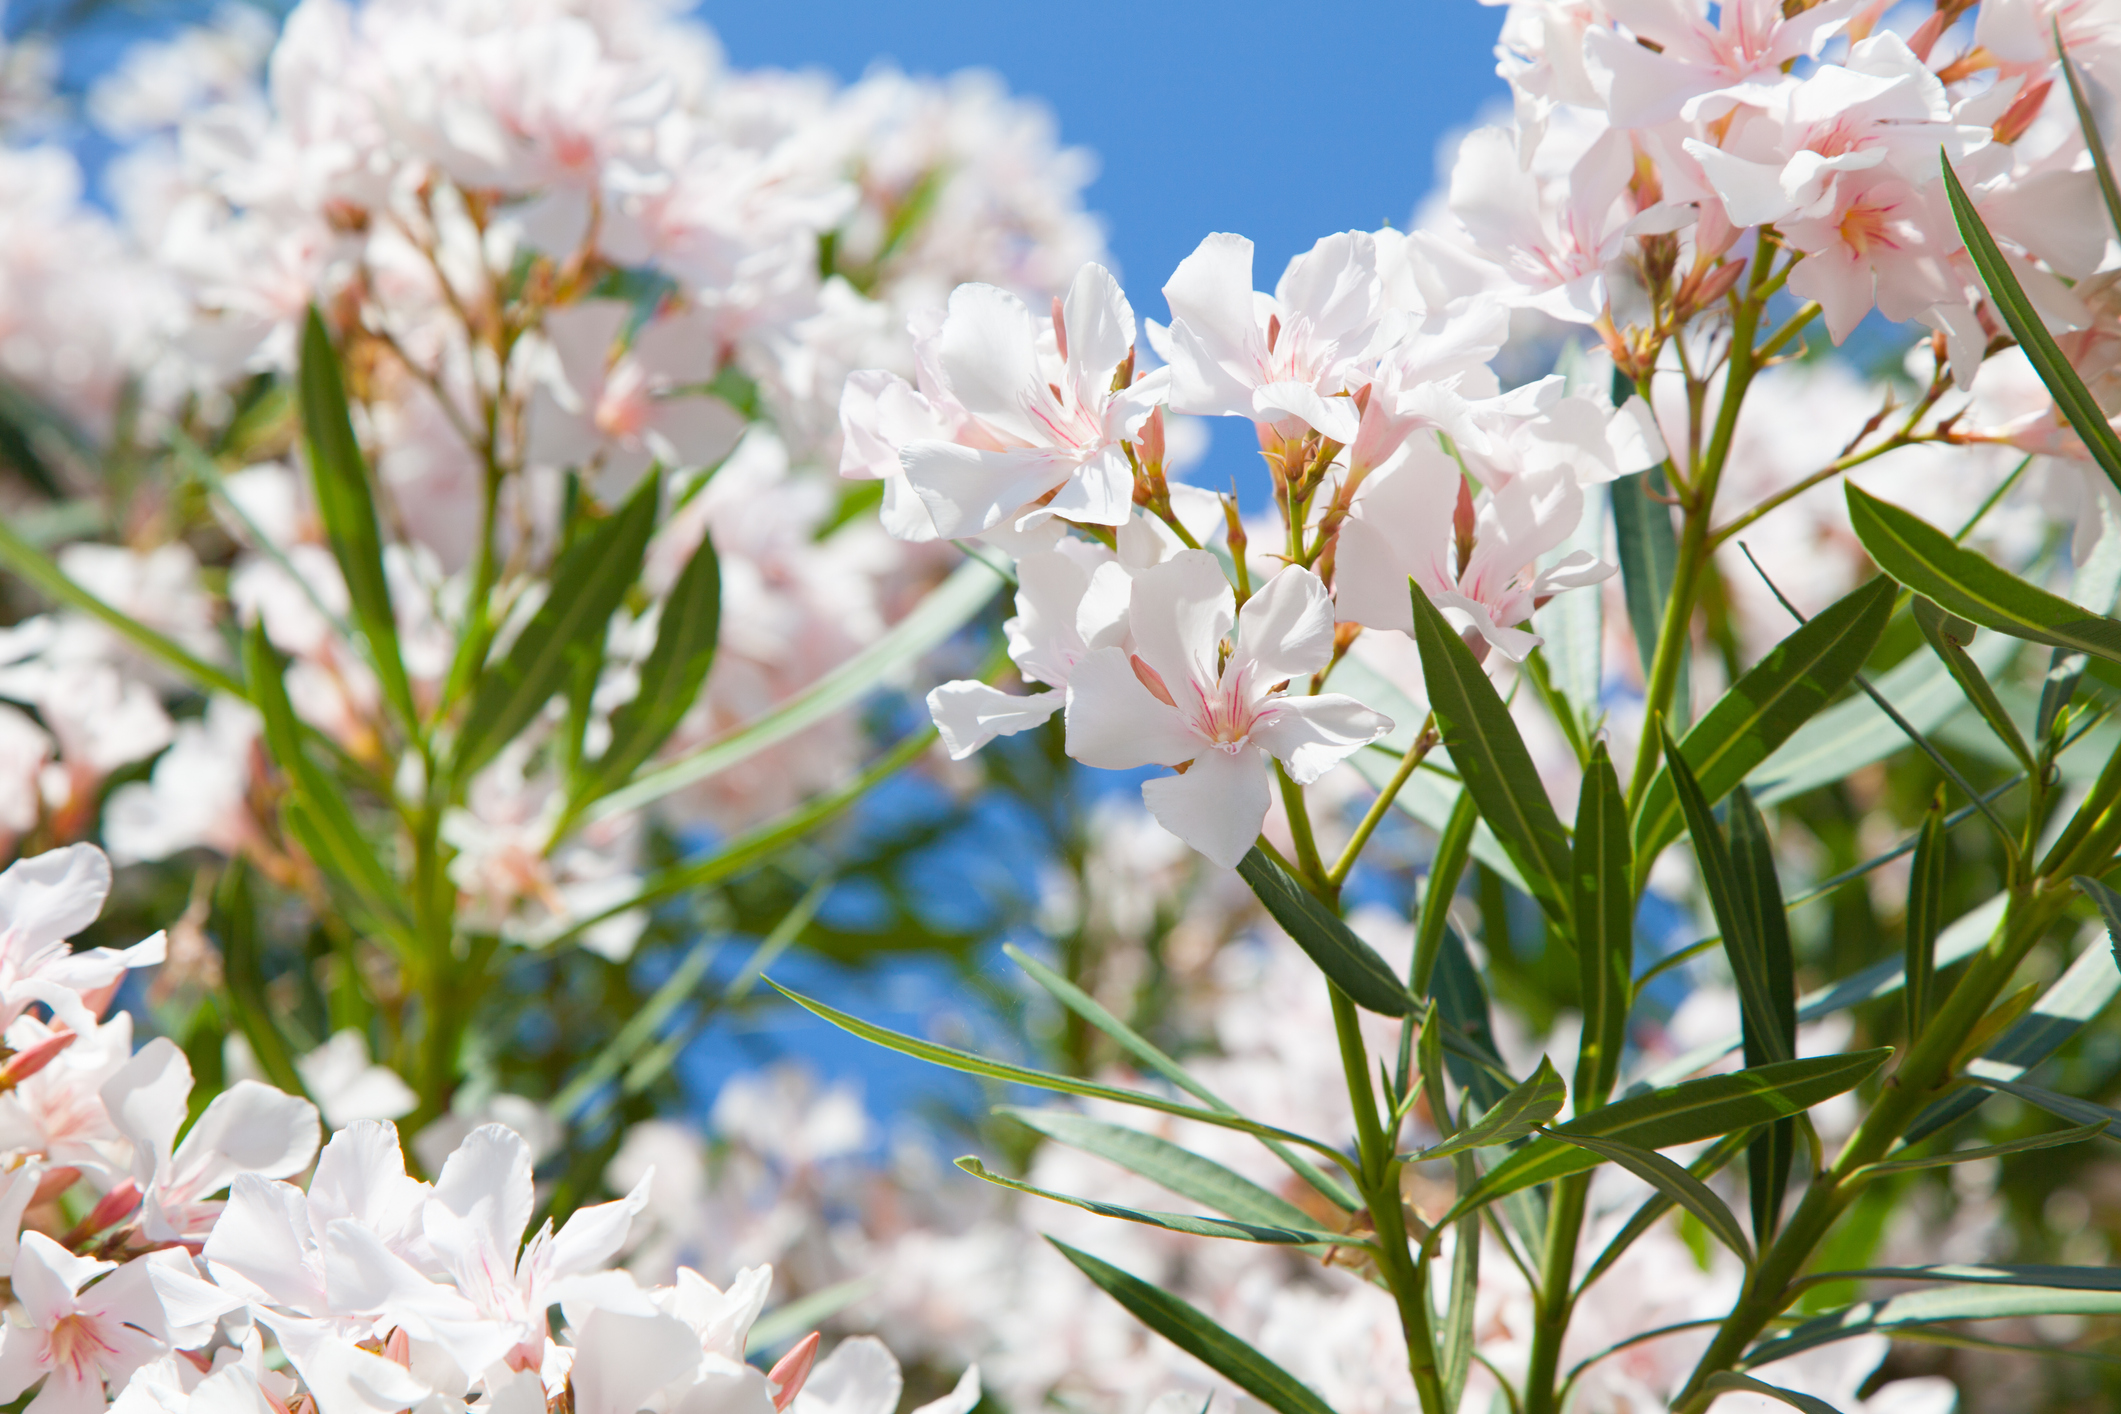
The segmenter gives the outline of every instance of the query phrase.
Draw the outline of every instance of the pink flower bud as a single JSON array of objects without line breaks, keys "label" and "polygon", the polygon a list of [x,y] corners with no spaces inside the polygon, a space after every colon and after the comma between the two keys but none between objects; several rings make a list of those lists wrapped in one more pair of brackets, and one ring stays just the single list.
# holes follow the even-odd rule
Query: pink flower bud
[{"label": "pink flower bud", "polygon": [[768,1380],[773,1389],[772,1397],[776,1410],[785,1410],[796,1397],[815,1363],[820,1343],[820,1335],[813,1331],[780,1359],[768,1373]]}]

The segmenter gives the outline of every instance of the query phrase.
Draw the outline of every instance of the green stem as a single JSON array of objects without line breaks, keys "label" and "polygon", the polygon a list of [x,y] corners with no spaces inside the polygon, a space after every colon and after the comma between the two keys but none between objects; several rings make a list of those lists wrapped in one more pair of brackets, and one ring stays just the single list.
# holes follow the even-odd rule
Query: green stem
[{"label": "green stem", "polygon": [[1304,797],[1303,788],[1290,778],[1281,763],[1277,759],[1275,769],[1302,876],[1330,903],[1337,899],[1338,883],[1329,878],[1318,849]]},{"label": "green stem", "polygon": [[1535,1294],[1533,1335],[1525,1385],[1525,1414],[1552,1414],[1559,1409],[1559,1362],[1574,1304],[1574,1272],[1592,1173],[1583,1172],[1559,1180],[1550,1210],[1539,1287]]},{"label": "green stem", "polygon": [[1380,1122],[1369,1074],[1369,1064],[1353,1002],[1328,981],[1347,1088],[1356,1123],[1359,1161],[1359,1187],[1376,1231],[1378,1268],[1399,1309],[1409,1364],[1423,1414],[1449,1414],[1438,1365],[1423,1275],[1411,1254],[1399,1192],[1400,1165]]},{"label": "green stem", "polygon": [[1730,1315],[1726,1318],[1672,1407],[1681,1414],[1700,1414],[1714,1397],[1704,1387],[1710,1375],[1734,1367],[1750,1344],[1798,1293],[1792,1286],[1811,1254],[1863,1185],[1850,1179],[1862,1168],[1881,1159],[1922,1109],[1939,1097],[1951,1077],[1953,1059],[2028,952],[2069,905],[2069,890],[2035,886],[2014,891],[2003,925],[1981,954],[1976,956],[1844,1146],[1831,1169],[1816,1176],[1775,1242],[1762,1253]]},{"label": "green stem", "polygon": [[1438,740],[1434,727],[1434,716],[1432,712],[1425,721],[1393,774],[1381,788],[1377,797],[1358,825],[1352,837],[1326,876],[1327,885],[1336,890],[1344,883],[1362,849],[1383,818],[1407,780]]}]

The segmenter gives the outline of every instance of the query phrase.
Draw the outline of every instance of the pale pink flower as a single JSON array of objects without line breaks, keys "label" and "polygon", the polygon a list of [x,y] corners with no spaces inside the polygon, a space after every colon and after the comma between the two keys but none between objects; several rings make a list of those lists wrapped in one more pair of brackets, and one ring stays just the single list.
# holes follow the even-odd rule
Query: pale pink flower
[{"label": "pale pink flower", "polygon": [[0,874],[0,1025],[11,1025],[31,1004],[44,1004],[78,1033],[94,1030],[95,1017],[128,970],[162,962],[166,948],[165,935],[160,932],[124,951],[102,948],[73,951],[65,941],[95,921],[112,886],[109,859],[93,845],[78,844],[16,861]]},{"label": "pale pink flower", "polygon": [[1163,398],[1163,377],[1150,374],[1114,391],[1115,374],[1134,354],[1135,314],[1109,271],[1092,263],[1077,274],[1044,331],[1018,296],[992,286],[968,283],[954,291],[932,354],[935,379],[970,417],[977,441],[916,440],[900,450],[906,475],[941,536],[976,534],[1001,526],[1022,530],[1051,517],[1098,525],[1121,526],[1131,514],[1134,472],[1125,447]]},{"label": "pale pink flower", "polygon": [[1826,41],[1841,31],[1864,0],[1823,0],[1791,17],[1779,0],[1727,0],[1714,12],[1700,0],[1599,0],[1615,27],[1594,26],[1585,35],[1586,67],[1615,127],[1649,127],[1677,118],[1714,120],[1740,104],[1769,102],[1790,79],[1791,62],[1817,56]]},{"label": "pale pink flower", "polygon": [[167,1350],[169,1333],[160,1298],[149,1276],[149,1257],[122,1266],[75,1255],[38,1232],[24,1234],[11,1277],[13,1292],[28,1323],[0,1325],[0,1396],[12,1400],[41,1378],[45,1382],[28,1407],[40,1414],[92,1414],[106,1404],[105,1386],[122,1387],[136,1369]]},{"label": "pale pink flower", "polygon": [[1325,587],[1310,570],[1291,567],[1259,587],[1238,614],[1233,591],[1212,553],[1188,550],[1135,577],[1129,619],[1135,651],[1101,646],[1075,665],[1066,700],[1067,750],[1076,760],[1108,770],[1191,763],[1183,773],[1146,782],[1142,794],[1160,825],[1226,869],[1234,867],[1251,847],[1270,805],[1266,757],[1279,758],[1295,781],[1308,785],[1354,751],[1391,729],[1391,721],[1343,694],[1289,695],[1290,682],[1325,668],[1332,655],[1335,619]]},{"label": "pale pink flower", "polygon": [[1359,415],[1351,395],[1370,380],[1374,359],[1396,340],[1400,321],[1386,317],[1376,239],[1368,232],[1349,231],[1322,238],[1307,252],[1292,259],[1270,297],[1253,289],[1253,242],[1239,235],[1211,234],[1179,266],[1163,289],[1174,319],[1166,331],[1150,328],[1159,353],[1170,364],[1172,410],[1204,416],[1241,416],[1271,427],[1286,440],[1308,427],[1343,445],[1356,439]]},{"label": "pale pink flower", "polygon": [[1513,130],[1487,126],[1468,134],[1461,144],[1450,178],[1449,209],[1465,232],[1475,253],[1496,265],[1508,283],[1504,299],[1568,322],[1589,323],[1604,313],[1610,300],[1609,270],[1621,256],[1635,212],[1626,197],[1633,170],[1633,151],[1625,134],[1615,130],[1580,131],[1551,129],[1536,151],[1524,148],[1525,138]]}]

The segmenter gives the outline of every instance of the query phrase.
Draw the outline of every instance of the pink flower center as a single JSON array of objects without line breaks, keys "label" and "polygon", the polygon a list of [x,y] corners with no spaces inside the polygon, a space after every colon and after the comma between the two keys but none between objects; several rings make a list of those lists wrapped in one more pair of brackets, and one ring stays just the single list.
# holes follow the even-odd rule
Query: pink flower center
[{"label": "pink flower center", "polygon": [[86,1380],[91,1370],[99,1367],[101,1355],[114,1353],[113,1348],[101,1339],[93,1319],[80,1314],[73,1314],[59,1319],[47,1335],[47,1363],[53,1367],[69,1366],[77,1380]]},{"label": "pink flower center", "polygon": [[637,440],[647,426],[654,408],[654,403],[645,373],[629,361],[623,361],[612,370],[594,411],[594,424],[603,435],[617,441]]}]

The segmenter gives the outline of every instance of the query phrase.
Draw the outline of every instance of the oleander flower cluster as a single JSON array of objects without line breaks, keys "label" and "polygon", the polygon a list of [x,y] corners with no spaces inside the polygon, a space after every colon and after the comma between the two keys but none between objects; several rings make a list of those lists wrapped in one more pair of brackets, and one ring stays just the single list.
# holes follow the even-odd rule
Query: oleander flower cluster
[{"label": "oleander flower cluster", "polygon": [[[754,1410],[896,1407],[899,1367],[877,1341],[846,1341],[820,1363],[816,1334],[799,1341],[769,1372],[746,1362],[747,1340],[773,1283],[769,1267],[746,1267],[722,1290],[687,1266],[662,1285],[645,1287],[616,1266],[654,1182],[646,1172],[626,1196],[529,1231],[539,1203],[529,1143],[501,1123],[473,1128],[426,1182],[410,1175],[393,1125],[362,1119],[325,1136],[315,1104],[251,1079],[196,1098],[187,1055],[165,1036],[135,1046],[130,1013],[109,1009],[130,972],[165,960],[162,933],[124,950],[68,948],[68,938],[94,922],[113,883],[110,863],[96,847],[80,844],[19,860],[0,874],[0,941],[7,980],[1,1106],[7,1178],[0,1209],[11,1304],[0,1338],[0,1389],[38,1411],[257,1411],[308,1408],[339,1414],[451,1409]],[[976,1372],[929,1413],[966,1414],[979,1398]]]}]

